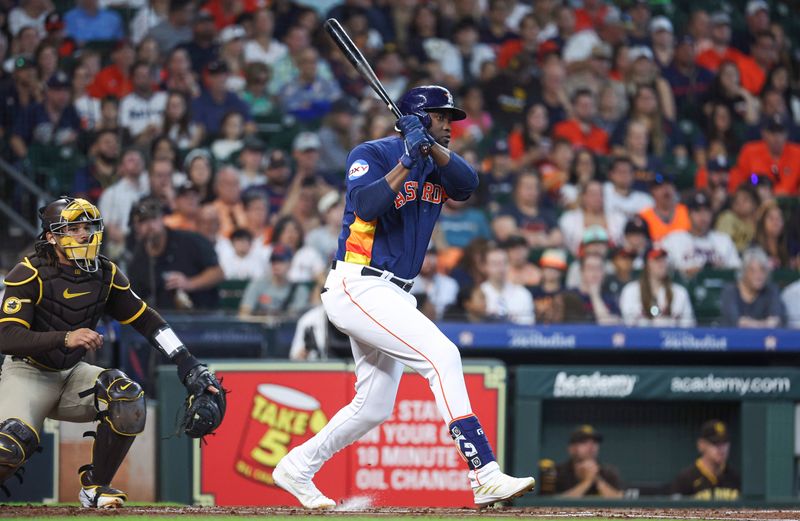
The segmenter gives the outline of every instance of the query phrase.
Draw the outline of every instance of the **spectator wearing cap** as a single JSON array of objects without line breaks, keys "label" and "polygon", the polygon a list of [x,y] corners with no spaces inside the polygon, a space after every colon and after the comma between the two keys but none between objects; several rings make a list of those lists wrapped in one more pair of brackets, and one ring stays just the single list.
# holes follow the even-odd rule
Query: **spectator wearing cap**
[{"label": "spectator wearing cap", "polygon": [[134,140],[141,144],[148,144],[161,132],[167,100],[167,93],[160,91],[154,91],[150,75],[149,64],[140,61],[132,64],[130,76],[133,87],[133,91],[121,100],[119,112],[120,123],[123,128],[127,129]]},{"label": "spectator wearing cap", "polygon": [[142,299],[155,304],[159,309],[182,309],[213,310],[218,308],[219,298],[217,286],[225,278],[212,245],[205,237],[197,233],[170,229],[164,225],[161,202],[145,199],[132,210],[131,222],[137,241],[128,269],[128,273],[132,288]]},{"label": "spectator wearing cap", "polygon": [[695,41],[690,35],[685,35],[678,38],[675,46],[673,59],[666,68],[662,69],[662,75],[669,84],[674,97],[679,117],[696,116],[704,98],[714,80],[714,73],[696,63],[696,50]]},{"label": "spectator wearing cap", "polygon": [[124,30],[120,16],[113,10],[99,8],[99,0],[76,0],[76,7],[66,12],[64,18],[67,35],[82,44],[86,42],[98,41],[121,40],[124,36]]},{"label": "spectator wearing cap", "polygon": [[192,39],[192,31],[191,24],[194,13],[194,4],[189,0],[170,0],[166,18],[151,28],[147,33],[147,37],[153,38],[157,43],[161,54],[165,55],[171,52],[175,47],[188,42]]},{"label": "spectator wearing cap", "polygon": [[[671,137],[673,132],[672,124],[676,119],[676,110],[674,96],[668,82],[662,77],[660,68],[656,61],[652,50],[647,46],[639,46],[628,49],[628,57],[630,65],[623,79],[628,92],[632,92],[631,107],[628,118],[632,119],[642,117],[649,119],[653,128],[653,135],[660,131],[666,133],[667,137]],[[655,95],[655,103],[647,103],[648,99],[639,97],[651,89]],[[653,143],[657,151],[662,155],[661,144]]]},{"label": "spectator wearing cap", "polygon": [[641,211],[639,215],[647,223],[651,240],[657,242],[663,239],[668,233],[680,230],[689,230],[691,226],[687,207],[679,202],[674,183],[674,178],[668,174],[657,174],[650,185],[650,193],[654,200],[654,205]]},{"label": "spectator wearing cap", "polygon": [[242,202],[240,185],[239,174],[235,168],[228,166],[220,169],[214,181],[214,188],[215,198],[210,204],[216,209],[219,217],[220,225],[220,234],[225,237],[229,237],[235,228],[242,228],[246,226],[246,219],[244,209]]},{"label": "spectator wearing cap", "polygon": [[299,122],[307,124],[318,123],[330,109],[333,102],[343,95],[336,80],[326,78],[318,72],[319,53],[313,48],[309,47],[297,53],[294,57],[298,73],[297,77],[293,81],[282,88],[278,95],[279,103],[285,112],[294,116]]},{"label": "spectator wearing cap", "polygon": [[46,0],[22,0],[17,7],[12,8],[8,13],[7,23],[9,32],[12,36],[16,36],[23,27],[34,27],[38,32],[41,38],[46,37],[45,21],[51,4]]},{"label": "spectator wearing cap", "polygon": [[129,232],[129,219],[131,210],[137,202],[143,198],[149,191],[147,174],[145,176],[146,164],[144,155],[139,149],[130,148],[123,151],[116,167],[116,181],[101,192],[98,202],[98,207],[104,220],[104,248],[108,245],[107,255],[112,258],[118,258],[124,248],[126,238]]},{"label": "spectator wearing cap", "polygon": [[712,419],[703,423],[696,444],[697,450],[700,456],[693,464],[680,471],[671,484],[670,489],[671,494],[693,499],[711,501],[730,500],[736,500],[740,498],[741,480],[738,472],[730,466],[728,461],[731,443],[727,425],[722,420]]},{"label": "spectator wearing cap", "polygon": [[616,324],[620,322],[620,315],[615,296],[605,291],[605,281],[607,269],[607,262],[605,257],[595,253],[586,253],[579,258],[580,276],[578,286],[563,293],[564,321],[568,323],[591,323],[603,325]]},{"label": "spectator wearing cap", "polygon": [[31,58],[21,56],[12,60],[13,70],[10,81],[0,82],[0,102],[4,108],[0,115],[0,136],[5,140],[13,126],[15,117],[42,99],[42,86],[38,79],[35,64]]},{"label": "spectator wearing cap", "polygon": [[610,241],[617,244],[621,242],[622,235],[626,220],[624,215],[617,213],[607,213],[604,207],[603,186],[599,181],[594,180],[588,182],[581,190],[578,208],[563,213],[559,219],[558,224],[561,231],[565,247],[574,255],[578,254],[585,230],[591,227],[600,227],[604,229]]},{"label": "spectator wearing cap", "polygon": [[321,219],[321,224],[309,232],[306,239],[307,244],[316,249],[325,262],[332,261],[338,247],[338,239],[341,232],[341,224],[344,211],[344,199],[340,193],[334,189],[324,194],[319,200],[317,207],[318,213]]},{"label": "spectator wearing cap", "polygon": [[217,32],[212,15],[204,8],[196,12],[192,21],[192,36],[189,41],[180,45],[188,53],[192,67],[196,74],[202,75],[209,65],[217,59],[219,47],[216,41]]},{"label": "spectator wearing cap", "polygon": [[724,287],[720,296],[722,324],[731,327],[756,328],[772,328],[782,327],[786,321],[786,310],[782,301],[779,288],[769,280],[772,269],[771,261],[764,251],[759,248],[750,248],[742,254],[742,268],[737,282],[728,284]]},{"label": "spectator wearing cap", "polygon": [[245,122],[245,133],[251,133],[255,131],[249,106],[236,94],[227,90],[226,85],[229,74],[227,65],[222,61],[217,60],[210,63],[206,68],[204,75],[204,89],[200,95],[192,100],[192,113],[194,121],[202,125],[206,135],[217,135],[220,131],[223,118],[232,111],[241,115]]},{"label": "spectator wearing cap", "polygon": [[481,284],[481,288],[486,296],[487,308],[487,313],[497,319],[503,321],[523,325],[531,325],[535,323],[533,299],[529,291],[519,284],[515,284],[510,281],[508,253],[503,249],[497,246],[489,248],[486,254],[485,266],[486,274],[486,281]]},{"label": "spectator wearing cap", "polygon": [[563,243],[563,237],[554,214],[549,208],[542,204],[541,183],[539,178],[534,172],[523,172],[516,177],[512,194],[512,203],[501,210],[499,215],[509,215],[514,219],[523,236],[532,248],[553,247],[560,247]]},{"label": "spectator wearing cap", "polygon": [[459,289],[459,285],[452,277],[439,272],[436,248],[430,247],[426,252],[419,274],[414,279],[410,293],[417,298],[417,307],[431,320],[438,320],[442,318],[445,308],[455,303]]},{"label": "spectator wearing cap", "polygon": [[[608,233],[605,228],[597,225],[593,225],[584,229],[580,242],[576,257],[568,268],[565,282],[565,286],[570,289],[578,287],[580,283],[581,269],[580,260],[584,255],[594,254],[606,259],[611,246]],[[606,262],[605,267],[606,274],[613,274],[613,266],[610,262]]]},{"label": "spectator wearing cap", "polygon": [[284,246],[276,246],[270,255],[269,270],[264,276],[251,280],[245,289],[239,309],[239,316],[245,317],[263,315],[274,315],[290,313],[299,313],[309,306],[309,288],[302,284],[293,283],[289,281],[289,270],[292,260],[292,251]]},{"label": "spectator wearing cap", "polygon": [[509,281],[515,284],[527,287],[532,287],[540,283],[541,275],[541,270],[533,263],[529,259],[531,251],[524,238],[520,235],[512,235],[505,240],[499,242],[499,246],[506,251],[508,257],[509,273]]},{"label": "spectator wearing cap", "polygon": [[687,203],[691,227],[688,231],[684,230],[677,230],[669,233],[662,240],[661,245],[669,254],[670,265],[681,273],[685,278],[691,278],[704,268],[727,269],[732,270],[741,268],[741,260],[734,244],[730,236],[712,229],[712,225],[714,216],[711,205],[711,200],[707,193],[700,191],[691,195]]},{"label": "spectator wearing cap", "polygon": [[174,209],[172,213],[164,217],[164,223],[166,227],[175,230],[180,230],[198,232],[197,225],[201,206],[199,193],[196,187],[190,182],[186,181],[175,188]]},{"label": "spectator wearing cap", "polygon": [[609,151],[609,136],[605,131],[594,124],[594,119],[596,115],[596,106],[594,94],[587,89],[578,89],[572,97],[573,118],[557,123],[553,128],[553,137],[567,139],[575,148],[586,148],[599,155],[606,155]]},{"label": "spectator wearing cap", "polygon": [[227,90],[232,92],[241,93],[247,83],[244,77],[244,56],[243,52],[246,33],[244,29],[241,25],[230,25],[221,30],[218,37],[220,47],[219,52],[219,59],[223,61],[227,64],[229,71],[229,76],[226,85]]},{"label": "spectator wearing cap", "polygon": [[782,93],[779,89],[772,87],[765,87],[760,96],[760,118],[757,123],[748,125],[747,129],[743,138],[744,142],[760,140],[763,126],[771,120],[780,118],[786,126],[788,136],[788,140],[795,143],[800,142],[800,128],[794,120],[792,111],[790,110],[788,100],[789,96],[787,92]]},{"label": "spectator wearing cap", "polygon": [[536,312],[536,316],[538,324],[551,324],[563,322],[564,313],[562,293],[564,289],[564,275],[567,270],[567,255],[564,250],[556,248],[549,248],[544,250],[539,260],[539,265],[541,274],[539,284],[528,288],[532,295]]},{"label": "spectator wearing cap", "polygon": [[770,31],[770,7],[767,1],[763,0],[749,0],[745,7],[745,26],[742,30],[734,31],[731,44],[744,54],[754,55],[754,46],[757,45],[757,39],[759,34]]},{"label": "spectator wearing cap", "polygon": [[254,27],[255,29],[253,37],[246,41],[244,48],[244,59],[246,63],[257,62],[271,66],[287,54],[288,50],[286,46],[274,38],[275,19],[272,11],[266,8],[261,8],[254,12]]},{"label": "spectator wearing cap", "polygon": [[709,159],[706,163],[705,168],[699,168],[695,177],[695,189],[706,191],[709,195],[712,210],[715,216],[719,214],[728,203],[728,189],[731,165],[725,155],[719,154]]},{"label": "spectator wearing cap", "polygon": [[20,160],[28,155],[29,147],[34,144],[45,146],[73,146],[77,140],[81,127],[80,117],[71,102],[70,84],[69,77],[63,72],[59,71],[50,78],[46,84],[44,99],[41,103],[32,104],[15,116],[10,143],[12,151]]},{"label": "spectator wearing cap", "polygon": [[717,72],[723,63],[729,61],[735,64],[740,74],[742,86],[753,95],[758,95],[765,79],[765,73],[751,57],[731,46],[731,19],[727,13],[719,11],[712,14],[710,19],[711,25],[711,35],[712,47],[699,53],[696,58],[697,64],[713,72]]},{"label": "spectator wearing cap", "polygon": [[293,141],[292,146],[292,157],[294,164],[294,173],[296,179],[312,181],[316,180],[321,172],[321,164],[320,160],[322,143],[317,132],[306,132],[298,133]]},{"label": "spectator wearing cap", "polygon": [[666,251],[655,246],[645,254],[645,264],[639,279],[625,285],[620,296],[619,305],[624,323],[629,326],[672,327],[695,327],[695,318],[688,291],[682,286],[673,282],[670,276]]},{"label": "spectator wearing cap", "polygon": [[252,135],[244,138],[242,148],[238,156],[238,165],[239,169],[241,190],[244,191],[251,187],[263,185],[267,183],[267,178],[263,169],[266,146],[258,137]]},{"label": "spectator wearing cap", "polygon": [[644,267],[644,256],[651,243],[649,229],[646,221],[637,214],[629,219],[625,226],[622,247],[633,254],[633,269],[640,270]]},{"label": "spectator wearing cap", "polygon": [[[508,142],[504,139],[497,139],[492,142],[488,150],[480,176],[480,183],[475,197],[490,213],[495,214],[511,203],[514,192],[514,188],[518,181],[518,177],[513,165]],[[538,188],[538,178],[536,182]]]},{"label": "spectator wearing cap", "polygon": [[800,192],[800,145],[789,142],[786,123],[779,115],[766,122],[762,128],[762,139],[748,143],[742,147],[736,167],[730,178],[729,190],[733,190],[742,183],[749,182],[756,176],[764,175],[773,183],[775,195],[790,196],[797,196]]},{"label": "spectator wearing cap", "polygon": [[340,181],[334,185],[344,188],[344,176],[347,166],[347,157],[350,151],[358,142],[358,136],[355,131],[354,119],[358,112],[358,108],[355,101],[347,97],[342,97],[333,103],[329,112],[325,117],[318,133],[320,144],[320,158],[319,163],[323,165],[328,177],[332,180],[336,178]]},{"label": "spectator wearing cap", "polygon": [[94,134],[92,143],[88,151],[88,164],[75,172],[71,192],[74,197],[80,197],[96,203],[101,193],[115,181],[116,165],[120,155],[121,146],[120,139],[117,133],[111,130],[103,130]]},{"label": "spectator wearing cap", "polygon": [[121,40],[114,47],[111,52],[111,64],[103,68],[94,78],[87,91],[91,96],[100,99],[110,96],[121,99],[128,95],[133,89],[130,73],[131,67],[134,63],[135,57],[134,49],[128,40]]},{"label": "spectator wearing cap", "polygon": [[730,208],[721,212],[716,221],[716,230],[730,236],[735,245],[738,252],[743,252],[751,243],[755,234],[756,213],[759,206],[759,198],[755,189],[750,183],[739,185],[731,198]]},{"label": "spectator wearing cap", "polygon": [[634,181],[634,166],[627,156],[616,156],[611,159],[607,176],[608,180],[603,185],[603,198],[605,215],[620,215],[626,221],[646,208],[653,206],[654,202],[650,195],[642,191],[633,189]]},{"label": "spectator wearing cap", "polygon": [[671,21],[665,16],[662,15],[652,18],[649,26],[651,38],[651,48],[653,52],[655,62],[662,71],[673,62],[675,47],[674,28]]},{"label": "spectator wearing cap", "polygon": [[585,424],[576,428],[569,437],[567,449],[569,460],[557,465],[552,460],[546,459],[540,461],[540,494],[545,495],[559,494],[561,497],[576,498],[591,496],[598,496],[606,498],[622,498],[620,475],[615,467],[600,462],[599,458],[600,444],[603,440],[603,436],[591,425]]},{"label": "spectator wearing cap", "polygon": [[264,276],[269,260],[264,258],[263,252],[258,251],[254,246],[256,242],[249,230],[238,228],[233,231],[230,238],[220,238],[215,245],[220,265],[224,271],[226,280],[254,280]]}]

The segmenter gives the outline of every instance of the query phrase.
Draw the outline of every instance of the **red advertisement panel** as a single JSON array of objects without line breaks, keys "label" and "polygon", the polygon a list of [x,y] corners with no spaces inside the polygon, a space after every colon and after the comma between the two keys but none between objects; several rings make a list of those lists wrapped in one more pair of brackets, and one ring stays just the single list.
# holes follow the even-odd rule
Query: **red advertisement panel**
[{"label": "red advertisement panel", "polygon": [[[295,505],[297,500],[273,484],[272,471],[279,460],[290,450],[319,432],[336,412],[353,398],[355,376],[338,363],[315,369],[313,365],[294,366],[276,365],[272,368],[255,370],[240,364],[217,367],[216,373],[231,391],[225,422],[208,444],[195,447],[195,498],[198,502],[222,505]],[[405,374],[400,386],[392,417],[327,462],[313,480],[321,491],[339,502],[378,506],[467,506],[472,504],[465,463],[458,454],[439,413],[427,382],[416,374]],[[473,409],[478,415],[493,446],[502,438],[504,406],[504,378],[498,378],[497,368],[470,367],[465,377]]]}]

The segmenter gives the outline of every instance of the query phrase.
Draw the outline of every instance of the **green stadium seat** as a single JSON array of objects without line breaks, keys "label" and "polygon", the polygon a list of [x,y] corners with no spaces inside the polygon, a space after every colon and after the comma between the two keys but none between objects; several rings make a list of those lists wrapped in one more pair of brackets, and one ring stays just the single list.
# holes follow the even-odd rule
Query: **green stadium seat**
[{"label": "green stadium seat", "polygon": [[781,268],[773,271],[771,277],[772,275],[772,281],[776,284],[781,288],[783,288],[794,282],[800,278],[800,271],[794,269],[786,268]]},{"label": "green stadium seat", "polygon": [[55,194],[70,193],[73,189],[75,172],[85,164],[85,157],[72,147],[66,146],[32,144],[29,149],[28,156],[30,167],[31,176],[34,181],[48,191]]},{"label": "green stadium seat", "polygon": [[690,296],[698,324],[703,325],[710,325],[718,322],[721,314],[721,305],[720,298],[723,287],[736,279],[736,270],[712,269],[703,269],[692,279],[686,282],[686,286]]},{"label": "green stadium seat", "polygon": [[219,287],[220,301],[220,306],[223,311],[235,312],[238,311],[239,305],[245,290],[250,281],[247,279],[230,279],[222,282]]}]

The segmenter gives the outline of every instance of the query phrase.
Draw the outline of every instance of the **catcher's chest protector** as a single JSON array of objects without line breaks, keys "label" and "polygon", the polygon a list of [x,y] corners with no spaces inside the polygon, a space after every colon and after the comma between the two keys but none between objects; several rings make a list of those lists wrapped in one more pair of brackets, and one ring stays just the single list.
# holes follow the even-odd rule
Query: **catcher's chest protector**
[{"label": "catcher's chest protector", "polygon": [[[101,267],[97,272],[87,273],[74,266],[61,265],[56,267],[43,264],[36,255],[30,258],[32,266],[37,269],[42,282],[42,297],[35,309],[34,320],[31,329],[35,331],[65,331],[86,328],[94,329],[103,314],[110,289],[112,273],[110,261],[101,257]],[[30,358],[48,368],[61,370],[72,367],[82,359],[86,349],[69,349],[62,347]]]}]

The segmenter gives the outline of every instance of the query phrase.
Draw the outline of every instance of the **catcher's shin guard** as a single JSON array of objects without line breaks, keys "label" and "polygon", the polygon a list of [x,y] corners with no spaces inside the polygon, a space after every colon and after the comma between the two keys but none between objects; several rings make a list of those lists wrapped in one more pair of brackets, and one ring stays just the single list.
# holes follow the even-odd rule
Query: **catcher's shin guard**
[{"label": "catcher's shin guard", "polygon": [[[94,387],[86,393],[94,393],[100,423],[96,432],[92,455],[92,463],[80,468],[81,482],[84,487],[95,485],[106,486],[110,484],[115,474],[128,452],[136,436],[142,432],[145,426],[146,412],[144,393],[139,384],[117,369],[109,369],[100,373]],[[102,411],[101,404],[105,406]]]},{"label": "catcher's shin guard", "polygon": [[17,418],[9,418],[0,423],[0,487],[8,494],[7,490],[3,484],[8,478],[16,474],[18,479],[22,481],[21,473],[22,466],[38,448],[40,443],[39,434],[25,422]]}]

